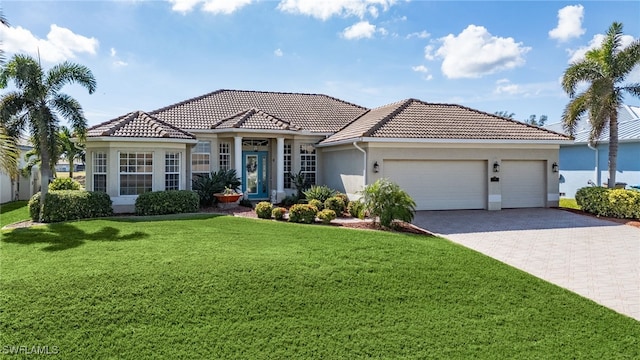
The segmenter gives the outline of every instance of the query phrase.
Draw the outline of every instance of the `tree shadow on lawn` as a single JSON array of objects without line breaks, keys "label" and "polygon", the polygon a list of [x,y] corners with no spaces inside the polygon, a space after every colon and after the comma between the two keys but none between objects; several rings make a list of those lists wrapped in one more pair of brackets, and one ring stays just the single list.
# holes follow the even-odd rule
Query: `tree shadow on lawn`
[{"label": "tree shadow on lawn", "polygon": [[60,251],[78,247],[82,245],[87,241],[121,241],[138,240],[149,237],[149,234],[139,231],[128,234],[120,234],[121,230],[111,226],[104,227],[95,232],[91,233],[84,231],[69,223],[58,223],[45,226],[17,229],[2,234],[2,241],[8,243],[27,245],[40,244],[50,244],[40,250],[47,251]]}]

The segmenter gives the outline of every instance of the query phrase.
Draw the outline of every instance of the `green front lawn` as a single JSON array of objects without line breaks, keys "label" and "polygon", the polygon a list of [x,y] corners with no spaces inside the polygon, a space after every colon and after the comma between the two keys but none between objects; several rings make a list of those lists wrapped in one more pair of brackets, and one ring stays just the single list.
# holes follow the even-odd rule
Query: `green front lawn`
[{"label": "green front lawn", "polygon": [[575,199],[565,198],[560,198],[559,203],[559,207],[563,208],[576,209],[580,210],[581,208],[577,203]]},{"label": "green front lawn", "polygon": [[107,358],[204,358],[208,359],[309,358],[475,358],[518,359],[565,358],[640,358],[640,323],[565,290],[441,238],[310,225],[301,225],[214,215],[185,215],[132,219],[106,219],[72,222],[3,232],[0,247],[0,345],[48,346],[65,359]]},{"label": "green front lawn", "polygon": [[28,201],[16,201],[12,202],[6,203],[0,205],[0,228],[10,224],[25,220],[29,220],[30,218],[27,205]]}]

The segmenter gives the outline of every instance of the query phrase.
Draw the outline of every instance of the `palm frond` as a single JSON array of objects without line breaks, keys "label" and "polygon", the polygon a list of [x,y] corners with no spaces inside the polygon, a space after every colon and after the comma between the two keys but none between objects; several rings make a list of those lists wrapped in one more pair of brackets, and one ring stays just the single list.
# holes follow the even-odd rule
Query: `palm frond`
[{"label": "palm frond", "polygon": [[72,63],[67,61],[61,64],[56,65],[48,71],[46,82],[45,82],[51,93],[57,93],[64,85],[71,84],[77,84],[86,88],[91,95],[96,90],[96,80],[88,67],[78,64]]},{"label": "palm frond", "polygon": [[0,172],[3,172],[7,174],[12,178],[17,177],[18,173],[18,166],[19,150],[17,144],[16,138],[8,134],[4,126],[0,125]]}]

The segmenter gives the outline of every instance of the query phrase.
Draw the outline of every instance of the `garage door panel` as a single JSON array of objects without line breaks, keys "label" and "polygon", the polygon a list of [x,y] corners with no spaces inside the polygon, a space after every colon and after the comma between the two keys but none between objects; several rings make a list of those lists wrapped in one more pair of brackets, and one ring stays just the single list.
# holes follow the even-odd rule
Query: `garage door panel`
[{"label": "garage door panel", "polygon": [[486,172],[487,166],[485,161],[443,161],[425,160],[405,161],[395,160],[391,161],[387,160],[384,164],[384,176],[397,184],[411,196],[416,203],[417,210],[486,209],[487,189],[487,180]]},{"label": "garage door panel", "polygon": [[503,160],[501,167],[502,208],[511,208],[544,207],[546,204],[546,176],[545,167],[546,161],[507,161]]}]

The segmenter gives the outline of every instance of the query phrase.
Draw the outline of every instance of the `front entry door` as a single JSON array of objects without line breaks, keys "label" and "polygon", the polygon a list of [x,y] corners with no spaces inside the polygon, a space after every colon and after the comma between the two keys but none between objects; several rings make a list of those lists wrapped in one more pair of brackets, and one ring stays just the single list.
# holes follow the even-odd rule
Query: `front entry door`
[{"label": "front entry door", "polygon": [[248,199],[259,199],[268,198],[269,191],[268,186],[268,180],[267,167],[268,163],[267,158],[268,152],[264,151],[256,151],[254,152],[243,152],[243,177],[242,175],[243,192],[248,195]]}]

